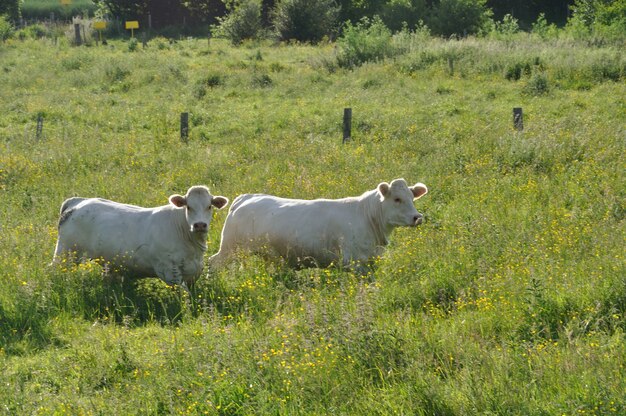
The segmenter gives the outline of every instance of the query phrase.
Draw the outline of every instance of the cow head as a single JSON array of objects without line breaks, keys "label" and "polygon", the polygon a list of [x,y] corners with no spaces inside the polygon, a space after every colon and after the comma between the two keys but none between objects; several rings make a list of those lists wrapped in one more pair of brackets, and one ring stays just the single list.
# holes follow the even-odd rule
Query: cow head
[{"label": "cow head", "polygon": [[222,196],[213,196],[205,186],[192,186],[187,192],[186,196],[176,195],[172,195],[169,199],[170,203],[179,208],[185,208],[185,216],[191,232],[196,233],[207,233],[210,222],[212,218],[213,207],[220,209],[228,204],[228,199]]},{"label": "cow head", "polygon": [[389,184],[385,182],[379,184],[377,189],[379,194],[382,205],[382,214],[384,223],[389,226],[416,226],[422,223],[423,215],[418,212],[413,204],[413,200],[417,199],[426,194],[428,190],[424,184],[418,183],[410,188],[404,179],[395,179]]}]

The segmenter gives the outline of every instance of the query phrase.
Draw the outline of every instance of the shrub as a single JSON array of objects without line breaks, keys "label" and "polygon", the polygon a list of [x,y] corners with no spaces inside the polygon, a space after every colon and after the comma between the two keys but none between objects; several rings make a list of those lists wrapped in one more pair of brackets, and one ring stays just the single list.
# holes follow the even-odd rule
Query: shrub
[{"label": "shrub", "polygon": [[195,83],[192,91],[195,98],[202,99],[206,94],[208,88],[214,88],[219,86],[223,84],[224,80],[222,75],[218,73],[212,73],[203,77]]},{"label": "shrub", "polygon": [[512,80],[516,81],[520,79],[522,74],[523,66],[520,62],[514,64],[507,67],[505,71],[505,78],[508,80]]},{"label": "shrub", "polygon": [[486,6],[486,0],[441,0],[438,4],[433,7],[428,26],[437,34],[446,36],[457,35],[477,34],[489,20],[491,15],[490,11]]},{"label": "shrub", "polygon": [[273,83],[272,79],[268,74],[264,73],[254,73],[252,77],[252,86],[262,88],[270,87]]},{"label": "shrub", "polygon": [[235,45],[242,43],[245,39],[258,39],[263,37],[263,33],[262,16],[261,12],[262,8],[260,0],[241,0],[236,2],[227,16],[222,18],[218,18],[219,24],[214,29],[216,36],[223,37],[229,40]]},{"label": "shrub", "polygon": [[536,22],[532,24],[532,28],[531,32],[536,35],[543,39],[555,38],[558,30],[555,24],[548,24],[544,13],[541,13],[538,17]]},{"label": "shrub", "polygon": [[622,41],[626,30],[626,0],[576,0],[571,8],[572,12],[572,16],[568,21],[566,28],[566,32],[571,36],[578,39],[589,39],[590,34],[594,42],[612,40]]},{"label": "shrub", "polygon": [[371,20],[364,18],[354,26],[350,22],[346,23],[345,29],[342,37],[338,39],[339,52],[338,57],[338,64],[342,67],[350,68],[361,65],[366,62],[380,60],[393,55],[392,36],[391,32],[378,16]]},{"label": "shrub", "polygon": [[14,30],[13,26],[11,24],[8,20],[6,16],[2,15],[0,15],[0,41],[4,42],[8,39],[13,36]]},{"label": "shrub", "polygon": [[119,82],[123,81],[126,77],[130,75],[131,71],[128,69],[115,64],[111,64],[106,66],[104,71],[105,73],[105,81],[109,83]]},{"label": "shrub", "polygon": [[49,31],[44,25],[40,24],[34,24],[24,27],[26,28],[20,29],[17,33],[17,35],[20,40],[31,39],[40,39],[45,37],[49,35]]},{"label": "shrub", "polygon": [[381,15],[384,22],[391,30],[395,32],[400,30],[405,27],[410,28],[419,27],[419,22],[427,13],[427,5],[425,0],[390,0],[384,4]]},{"label": "shrub", "polygon": [[15,22],[19,20],[21,16],[21,0],[4,0],[0,2],[0,16],[5,15],[7,20],[11,20]]},{"label": "shrub", "polygon": [[530,78],[524,89],[524,92],[529,95],[536,96],[547,94],[549,92],[549,88],[547,75],[543,72],[535,72]]},{"label": "shrub", "polygon": [[496,37],[509,38],[520,31],[518,20],[511,15],[507,13],[500,22],[495,22],[494,27],[492,32]]},{"label": "shrub", "polygon": [[35,24],[29,26],[25,29],[33,39],[40,39],[45,37],[49,35],[49,30],[45,25],[41,24]]},{"label": "shrub", "polygon": [[409,30],[407,24],[403,25],[401,30],[397,32],[393,35],[393,45],[398,54],[413,52],[420,49],[430,40],[431,36],[430,30],[421,19],[415,25],[415,30]]},{"label": "shrub", "polygon": [[331,37],[335,32],[340,9],[334,0],[279,0],[274,8],[272,20],[278,36],[280,40],[293,40],[318,42],[326,36]]},{"label": "shrub", "polygon": [[137,50],[138,45],[138,41],[137,38],[131,38],[128,43],[128,50],[129,52],[133,52]]},{"label": "shrub", "polygon": [[[505,78],[510,81],[516,81],[521,79],[522,75],[527,75],[527,76],[531,75],[532,71],[532,67],[530,62],[516,62],[506,67],[505,72]],[[540,65],[540,61],[537,59],[534,64],[536,66]]]},{"label": "shrub", "polygon": [[150,42],[151,44],[154,43],[157,49],[160,50],[166,50],[170,48],[170,43],[168,39],[164,37],[154,37]]}]

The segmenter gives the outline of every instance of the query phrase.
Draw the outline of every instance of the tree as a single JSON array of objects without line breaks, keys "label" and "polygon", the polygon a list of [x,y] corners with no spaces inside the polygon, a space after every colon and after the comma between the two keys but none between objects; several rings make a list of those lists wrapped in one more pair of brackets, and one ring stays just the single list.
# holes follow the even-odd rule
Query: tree
[{"label": "tree", "polygon": [[543,14],[547,22],[562,25],[566,22],[569,12],[569,8],[574,2],[574,0],[487,0],[487,6],[493,10],[495,20],[499,21],[503,19],[505,15],[509,14],[518,20],[522,28],[530,28],[532,23],[538,19],[540,14]]},{"label": "tree", "polygon": [[145,0],[145,12],[150,14],[153,27],[160,28],[167,26],[179,26],[184,24],[182,23],[191,23],[191,16],[180,0]]},{"label": "tree", "polygon": [[457,35],[461,36],[465,35],[478,33],[483,26],[490,20],[491,12],[486,6],[486,0],[442,0],[433,6],[430,16],[426,21],[428,27],[432,29],[433,33],[445,36]]},{"label": "tree", "polygon": [[282,40],[288,40],[309,41],[316,42],[320,40],[325,36],[331,36],[337,27],[337,20],[339,13],[339,8],[334,0],[279,0],[276,4],[275,8],[272,14],[272,20],[278,36]]},{"label": "tree", "polygon": [[12,36],[14,32],[14,29],[11,23],[10,23],[5,15],[0,15],[0,42],[4,42]]},{"label": "tree", "polygon": [[94,0],[95,3],[109,12],[114,17],[121,20],[134,20],[145,14],[146,2],[142,0]]},{"label": "tree", "polygon": [[227,10],[227,0],[92,0],[97,4],[104,8],[114,17],[121,20],[139,20],[147,24],[148,14],[150,14],[153,27],[158,29],[167,26],[181,26],[184,22],[190,25],[205,24],[214,24],[218,22],[218,18],[225,17]]},{"label": "tree", "polygon": [[222,0],[183,0],[183,5],[189,13],[189,15],[193,17],[193,21],[200,21],[204,23],[216,23],[218,17],[223,17],[226,13],[226,6]]},{"label": "tree", "polygon": [[381,15],[383,8],[386,3],[386,0],[338,0],[338,2],[340,9],[339,21],[357,23],[364,17],[371,18],[377,15]]},{"label": "tree", "polygon": [[401,30],[404,25],[411,29],[416,27],[420,20],[424,20],[428,12],[428,6],[426,0],[388,0],[388,2],[384,4],[381,15],[382,20],[388,28],[395,32]]},{"label": "tree", "polygon": [[216,35],[229,39],[234,45],[239,44],[247,39],[255,39],[263,37],[264,29],[262,20],[261,9],[261,0],[239,0],[230,4],[230,12],[224,17],[216,19],[220,22],[215,31]]},{"label": "tree", "polygon": [[590,34],[602,38],[623,39],[626,28],[626,0],[575,0],[572,10],[572,16],[568,21],[567,30],[571,33],[584,38]]},{"label": "tree", "polygon": [[0,15],[7,15],[9,19],[14,22],[18,22],[21,16],[20,0],[0,0]]}]

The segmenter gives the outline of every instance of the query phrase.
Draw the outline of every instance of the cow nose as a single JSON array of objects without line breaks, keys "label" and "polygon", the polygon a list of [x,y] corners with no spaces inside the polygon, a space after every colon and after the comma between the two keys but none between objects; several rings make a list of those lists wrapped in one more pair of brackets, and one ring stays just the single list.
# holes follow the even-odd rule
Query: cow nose
[{"label": "cow nose", "polygon": [[203,222],[197,222],[193,224],[193,231],[198,232],[203,232],[208,230],[208,226],[207,223]]},{"label": "cow nose", "polygon": [[423,220],[423,216],[419,214],[418,214],[413,217],[415,226],[416,225],[420,225],[421,224]]}]

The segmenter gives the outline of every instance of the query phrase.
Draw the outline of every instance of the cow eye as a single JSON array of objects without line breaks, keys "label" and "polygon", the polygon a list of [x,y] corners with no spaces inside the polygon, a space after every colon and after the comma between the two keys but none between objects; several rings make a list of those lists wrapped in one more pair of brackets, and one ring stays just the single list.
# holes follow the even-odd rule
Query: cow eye
[{"label": "cow eye", "polygon": [[395,198],[394,201],[396,203],[400,203],[401,201],[401,199],[399,198]]}]

